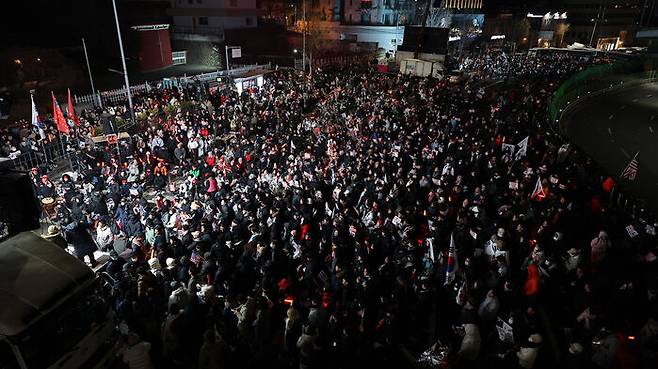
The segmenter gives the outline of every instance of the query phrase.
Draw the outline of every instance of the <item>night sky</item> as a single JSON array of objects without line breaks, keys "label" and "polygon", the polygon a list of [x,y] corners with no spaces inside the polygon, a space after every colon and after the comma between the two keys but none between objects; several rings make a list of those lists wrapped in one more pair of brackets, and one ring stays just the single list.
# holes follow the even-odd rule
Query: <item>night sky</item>
[{"label": "night sky", "polygon": [[[2,35],[2,47],[30,46],[45,47],[64,47],[79,44],[80,37],[84,36],[93,39],[95,34],[108,31],[107,26],[113,26],[113,15],[111,5],[111,0],[21,0],[12,2],[11,7],[5,7],[0,15],[0,31]],[[499,9],[516,9],[521,10],[531,4],[531,8],[540,7],[552,2],[544,0],[535,1],[521,0],[485,0],[487,12],[494,12]],[[121,6],[122,0],[117,0],[120,16],[139,16],[139,12],[129,10]]]}]

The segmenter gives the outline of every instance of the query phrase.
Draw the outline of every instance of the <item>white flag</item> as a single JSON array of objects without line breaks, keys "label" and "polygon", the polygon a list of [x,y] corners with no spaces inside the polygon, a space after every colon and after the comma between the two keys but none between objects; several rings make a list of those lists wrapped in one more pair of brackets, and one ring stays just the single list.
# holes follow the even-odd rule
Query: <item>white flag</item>
[{"label": "white flag", "polygon": [[32,93],[31,95],[32,113],[32,124],[38,131],[41,138],[41,139],[45,139],[46,137],[45,133],[43,130],[38,118],[38,114],[35,103],[33,97]]},{"label": "white flag", "polygon": [[515,158],[517,160],[526,155],[527,151],[528,142],[529,136],[525,138],[516,145],[518,148]]},{"label": "white flag", "polygon": [[432,261],[435,262],[435,256],[433,246],[433,238],[430,237],[428,240],[429,250],[429,256]]}]

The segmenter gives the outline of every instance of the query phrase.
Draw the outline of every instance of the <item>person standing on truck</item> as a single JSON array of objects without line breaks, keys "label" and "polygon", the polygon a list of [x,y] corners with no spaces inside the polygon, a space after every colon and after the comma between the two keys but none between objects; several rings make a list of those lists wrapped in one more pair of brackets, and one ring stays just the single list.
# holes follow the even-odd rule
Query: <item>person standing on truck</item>
[{"label": "person standing on truck", "polygon": [[84,262],[85,256],[89,258],[91,267],[93,268],[98,264],[94,256],[94,252],[97,248],[90,233],[90,226],[86,223],[82,221],[76,222],[75,221],[69,223],[65,228],[66,230],[64,234],[67,242],[73,246],[75,256],[79,259]]}]

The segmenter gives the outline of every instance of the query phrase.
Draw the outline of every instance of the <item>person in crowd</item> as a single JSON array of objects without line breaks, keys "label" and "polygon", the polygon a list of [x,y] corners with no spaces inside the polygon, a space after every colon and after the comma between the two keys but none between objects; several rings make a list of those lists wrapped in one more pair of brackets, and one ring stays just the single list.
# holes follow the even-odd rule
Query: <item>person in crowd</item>
[{"label": "person in crowd", "polygon": [[[72,149],[80,164],[74,180],[44,182],[34,173],[36,193],[63,199],[55,219],[78,258],[92,257],[96,244],[112,253],[106,269],[117,281],[112,294],[117,317],[140,336],[131,335],[123,358],[130,368],[151,368],[149,341],[157,364],[183,368],[332,367],[413,367],[398,351],[417,353],[441,340],[462,367],[475,367],[486,359],[503,367],[561,367],[551,360],[555,346],[568,361],[612,365],[610,358],[593,350],[592,336],[605,324],[618,333],[645,325],[642,347],[653,347],[650,320],[656,306],[656,236],[648,214],[632,219],[599,193],[599,167],[555,131],[547,117],[549,100],[562,81],[588,66],[601,62],[588,56],[557,54],[531,56],[484,52],[454,61],[471,76],[457,83],[352,68],[348,70],[318,70],[302,79],[294,71],[278,70],[267,74],[264,85],[238,92],[226,85],[208,93],[188,87],[160,88],[134,95],[136,117],[129,141],[121,141],[118,150],[105,144]],[[70,135],[88,142],[101,112],[82,111],[79,124]],[[112,104],[105,113],[122,119],[128,111],[122,104]],[[511,82],[493,93],[483,87],[496,78]],[[558,337],[554,346],[544,324],[547,315]],[[625,235],[630,222],[641,232],[636,238]],[[464,326],[465,337],[454,334],[453,326]],[[626,301],[615,305],[607,296]],[[20,146],[17,136],[8,145]],[[641,356],[650,364],[652,355]]]}]

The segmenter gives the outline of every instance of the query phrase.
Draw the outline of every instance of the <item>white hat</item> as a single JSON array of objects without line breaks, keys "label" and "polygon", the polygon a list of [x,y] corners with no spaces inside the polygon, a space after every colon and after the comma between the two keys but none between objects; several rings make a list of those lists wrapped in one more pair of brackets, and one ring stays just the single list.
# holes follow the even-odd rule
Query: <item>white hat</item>
[{"label": "white hat", "polygon": [[543,340],[541,335],[536,333],[531,335],[530,335],[528,339],[529,342],[538,344],[542,342]]},{"label": "white hat", "polygon": [[156,258],[152,258],[148,260],[149,267],[152,269],[158,270],[162,268],[161,267],[158,259]]}]

